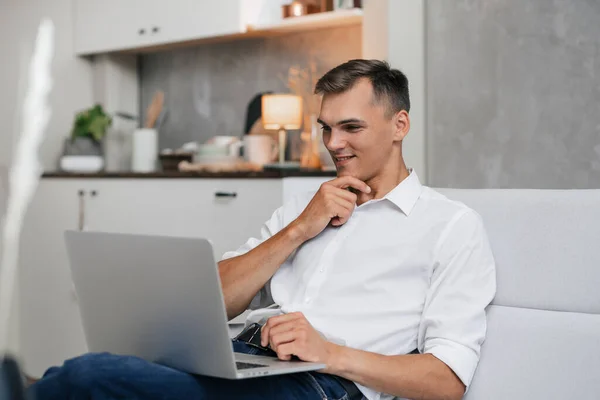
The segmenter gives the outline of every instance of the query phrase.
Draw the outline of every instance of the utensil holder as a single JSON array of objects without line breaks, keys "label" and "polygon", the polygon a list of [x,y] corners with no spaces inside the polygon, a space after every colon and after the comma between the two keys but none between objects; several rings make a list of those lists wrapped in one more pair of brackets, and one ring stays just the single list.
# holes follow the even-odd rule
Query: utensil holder
[{"label": "utensil holder", "polygon": [[156,169],[158,150],[158,135],[156,129],[145,128],[135,129],[133,136],[132,168],[133,172],[154,172]]}]

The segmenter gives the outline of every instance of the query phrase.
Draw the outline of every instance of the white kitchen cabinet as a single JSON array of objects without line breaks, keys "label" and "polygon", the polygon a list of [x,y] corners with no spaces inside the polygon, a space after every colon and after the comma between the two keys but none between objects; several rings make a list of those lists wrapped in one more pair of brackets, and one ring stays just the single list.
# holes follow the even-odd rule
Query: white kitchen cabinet
[{"label": "white kitchen cabinet", "polygon": [[89,186],[96,194],[86,202],[86,229],[96,231],[208,238],[212,242],[217,261],[227,250],[234,250],[244,243],[250,235],[257,235],[264,222],[269,219],[274,210],[281,205],[281,180],[277,179],[152,179],[138,180],[117,179],[90,181]]},{"label": "white kitchen cabinet", "polygon": [[85,55],[126,50],[239,33],[244,32],[247,24],[246,17],[247,2],[253,0],[221,0],[217,1],[199,0],[172,0],[168,2],[161,0],[74,0],[74,33],[76,54]]},{"label": "white kitchen cabinet", "polygon": [[75,52],[82,55],[120,50],[137,47],[151,40],[153,24],[151,0],[148,0],[150,7],[144,6],[145,0],[74,0],[73,8],[74,12],[74,42]]},{"label": "white kitchen cabinet", "polygon": [[220,258],[225,251],[237,248],[250,237],[258,234],[262,225],[282,203],[283,179],[68,179],[50,178],[42,180],[26,218],[21,245],[21,263],[20,286],[21,344],[24,370],[30,375],[40,377],[49,366],[62,364],[64,360],[87,351],[64,242],[64,231],[77,229],[111,232],[165,235],[209,238],[213,243],[216,256]]},{"label": "white kitchen cabinet", "polygon": [[242,33],[247,29],[242,4],[250,0],[225,0],[213,1],[191,0],[171,0],[167,3],[161,2],[159,23],[160,31],[156,38],[159,44],[168,43]]},{"label": "white kitchen cabinet", "polygon": [[78,228],[79,208],[79,192],[85,183],[78,180],[42,180],[26,216],[21,239],[20,263],[20,346],[24,370],[29,374],[37,377],[41,376],[46,368],[53,365],[61,365],[64,360],[85,352],[86,348],[77,302],[74,294],[64,241],[64,231]]}]

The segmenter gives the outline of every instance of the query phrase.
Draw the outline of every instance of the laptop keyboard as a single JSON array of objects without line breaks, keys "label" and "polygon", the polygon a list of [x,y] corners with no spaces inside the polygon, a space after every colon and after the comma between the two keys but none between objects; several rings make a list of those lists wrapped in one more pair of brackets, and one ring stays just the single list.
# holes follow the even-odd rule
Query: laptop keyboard
[{"label": "laptop keyboard", "polygon": [[236,361],[236,368],[239,370],[243,370],[247,369],[258,368],[267,367],[267,365],[258,364],[242,362]]}]

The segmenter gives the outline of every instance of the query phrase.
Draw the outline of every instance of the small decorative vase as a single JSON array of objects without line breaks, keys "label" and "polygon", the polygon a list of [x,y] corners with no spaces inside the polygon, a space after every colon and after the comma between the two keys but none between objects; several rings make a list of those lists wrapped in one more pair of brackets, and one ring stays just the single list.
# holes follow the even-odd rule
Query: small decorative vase
[{"label": "small decorative vase", "polygon": [[316,115],[310,114],[310,125],[311,131],[302,133],[303,149],[301,165],[303,168],[320,169],[322,166],[319,153],[319,128]]}]

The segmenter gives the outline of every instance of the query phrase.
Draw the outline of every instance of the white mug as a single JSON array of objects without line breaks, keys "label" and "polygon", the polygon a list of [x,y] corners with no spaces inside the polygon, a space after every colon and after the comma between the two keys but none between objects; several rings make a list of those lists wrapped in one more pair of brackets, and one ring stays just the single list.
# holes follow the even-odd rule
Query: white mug
[{"label": "white mug", "polygon": [[218,135],[209,139],[208,142],[216,145],[227,146],[231,144],[237,140],[239,140],[239,138],[235,136]]},{"label": "white mug", "polygon": [[240,148],[242,147],[242,143],[238,137],[234,136],[224,136],[215,136],[208,140],[207,143],[212,146],[221,146],[227,149],[226,151],[229,156],[235,157],[239,157],[240,153]]},{"label": "white mug", "polygon": [[273,162],[278,157],[278,146],[275,140],[271,137],[267,135],[247,135],[243,137],[244,156],[247,161],[254,164],[263,165]]}]

